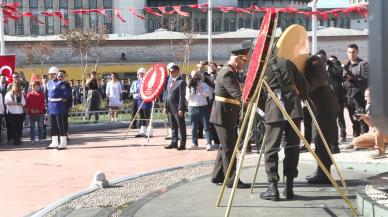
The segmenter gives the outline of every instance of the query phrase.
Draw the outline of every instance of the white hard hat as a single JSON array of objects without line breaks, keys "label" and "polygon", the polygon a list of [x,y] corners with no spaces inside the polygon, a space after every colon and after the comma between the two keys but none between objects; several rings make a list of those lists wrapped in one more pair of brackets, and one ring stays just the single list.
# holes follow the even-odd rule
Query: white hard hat
[{"label": "white hard hat", "polygon": [[171,62],[171,64],[170,62],[167,66],[167,70],[169,70],[174,66],[178,66],[176,64]]},{"label": "white hard hat", "polygon": [[142,73],[146,74],[145,73],[147,72],[145,68],[143,67],[142,67],[138,69],[137,74]]},{"label": "white hard hat", "polygon": [[57,74],[59,71],[60,70],[56,67],[50,67],[48,73],[49,74]]}]

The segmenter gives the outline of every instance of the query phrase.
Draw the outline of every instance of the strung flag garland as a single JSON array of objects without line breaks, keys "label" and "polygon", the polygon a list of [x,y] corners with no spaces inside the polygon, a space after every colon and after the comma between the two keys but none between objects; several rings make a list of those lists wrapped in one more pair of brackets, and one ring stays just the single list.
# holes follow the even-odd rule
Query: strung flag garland
[{"label": "strung flag garland", "polygon": [[[324,11],[314,11],[316,12],[301,10],[290,7],[285,8],[261,7],[254,5],[248,8],[243,8],[227,6],[217,6],[212,9],[214,10],[218,10],[224,13],[234,12],[240,15],[245,14],[252,14],[256,12],[263,12],[272,11],[282,13],[302,14],[303,15],[310,18],[314,15],[324,20],[328,20],[330,16],[339,17],[341,12],[347,16],[351,13],[356,13],[366,17],[368,16],[368,4],[358,4],[360,5],[351,6],[347,8],[341,8]],[[180,5],[152,7],[146,7],[139,9],[131,8],[125,9],[85,9],[69,10],[68,13],[79,14],[84,15],[82,14],[96,13],[112,19],[105,11],[112,11],[114,15],[122,22],[126,22],[126,21],[121,14],[122,11],[128,11],[132,14],[140,19],[145,19],[145,16],[140,13],[142,10],[145,15],[146,13],[161,17],[165,15],[170,15],[175,14],[186,17],[190,16],[190,13],[182,10],[182,7],[188,7],[192,9],[197,9],[205,13],[208,11],[208,4],[194,4],[192,5]],[[3,11],[4,16],[4,20],[6,23],[9,19],[18,20],[22,17],[28,17],[41,24],[45,23],[41,21],[36,16],[41,15],[51,17],[58,17],[65,25],[69,25],[69,20],[65,18],[63,11],[50,11],[30,12],[32,11],[22,12],[18,11],[19,3],[15,2],[16,3],[2,3],[0,6]]]}]

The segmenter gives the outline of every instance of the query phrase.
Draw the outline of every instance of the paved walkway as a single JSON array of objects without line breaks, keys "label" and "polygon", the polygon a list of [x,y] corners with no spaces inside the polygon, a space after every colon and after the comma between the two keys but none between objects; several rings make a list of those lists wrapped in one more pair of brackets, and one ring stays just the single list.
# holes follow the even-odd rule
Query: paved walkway
[{"label": "paved walkway", "polygon": [[50,150],[44,149],[49,143],[42,145],[31,145],[26,142],[21,146],[0,146],[0,169],[1,173],[0,184],[0,204],[1,216],[12,217],[20,217],[44,207],[53,202],[65,196],[76,192],[89,186],[95,171],[104,171],[109,181],[135,174],[201,161],[214,159],[216,152],[204,151],[205,141],[201,140],[199,145],[203,150],[195,151],[187,151],[167,150],[162,147],[171,142],[163,139],[166,135],[166,129],[161,128],[155,130],[155,137],[150,139],[149,144],[145,138],[134,138],[136,131],[132,130],[126,140],[122,140],[125,129],[121,129],[80,133],[72,134],[68,149],[64,151]]}]

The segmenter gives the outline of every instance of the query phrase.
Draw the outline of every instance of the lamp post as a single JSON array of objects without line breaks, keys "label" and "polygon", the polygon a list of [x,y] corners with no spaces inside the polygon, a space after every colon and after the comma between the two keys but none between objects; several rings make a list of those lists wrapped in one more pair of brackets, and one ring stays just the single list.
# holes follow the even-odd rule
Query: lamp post
[{"label": "lamp post", "polygon": [[[315,54],[317,51],[317,16],[316,14],[313,14],[312,19],[312,50],[312,54]],[[317,10],[317,4],[318,0],[314,0],[312,3],[312,12],[315,13]]]},{"label": "lamp post", "polygon": [[4,18],[3,9],[3,5],[1,5],[0,10],[0,48],[1,46],[0,51],[0,55],[4,55],[5,54],[5,50],[4,33]]},{"label": "lamp post", "polygon": [[212,60],[212,0],[208,0],[208,62],[211,62]]}]

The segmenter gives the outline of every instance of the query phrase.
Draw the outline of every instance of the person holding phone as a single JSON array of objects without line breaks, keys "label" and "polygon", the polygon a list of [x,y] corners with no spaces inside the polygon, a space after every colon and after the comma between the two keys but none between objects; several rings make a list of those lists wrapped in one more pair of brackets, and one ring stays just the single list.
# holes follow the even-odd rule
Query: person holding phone
[{"label": "person holding phone", "polygon": [[24,109],[23,108],[26,104],[25,98],[24,97],[22,93],[22,86],[18,83],[13,83],[11,90],[6,93],[5,97],[4,102],[7,107],[7,116],[9,125],[8,126],[7,131],[9,138],[7,139],[15,145],[21,145],[21,140],[22,134],[23,124],[25,117]]}]

